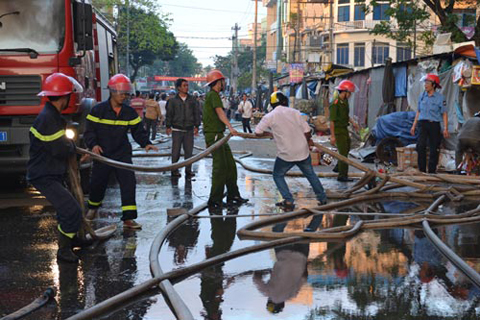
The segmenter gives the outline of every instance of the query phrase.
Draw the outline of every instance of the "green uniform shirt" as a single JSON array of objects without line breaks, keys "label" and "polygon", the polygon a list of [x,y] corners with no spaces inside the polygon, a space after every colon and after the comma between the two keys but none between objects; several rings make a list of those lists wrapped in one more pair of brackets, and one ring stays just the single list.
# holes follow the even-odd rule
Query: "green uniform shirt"
[{"label": "green uniform shirt", "polygon": [[215,108],[223,108],[223,104],[220,97],[218,93],[213,90],[207,93],[205,101],[203,108],[203,130],[205,133],[214,132],[224,132],[226,127],[226,126],[219,118],[216,112]]},{"label": "green uniform shirt", "polygon": [[330,121],[333,121],[335,128],[344,128],[348,127],[349,123],[349,109],[348,100],[344,100],[337,98],[330,106]]}]

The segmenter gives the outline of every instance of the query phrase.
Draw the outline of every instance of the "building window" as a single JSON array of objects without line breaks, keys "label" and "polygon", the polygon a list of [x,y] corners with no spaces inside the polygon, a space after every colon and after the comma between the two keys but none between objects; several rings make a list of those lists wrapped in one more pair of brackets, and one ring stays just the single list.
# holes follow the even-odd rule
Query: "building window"
[{"label": "building window", "polygon": [[340,44],[338,45],[337,46],[337,64],[348,65],[349,50],[348,45],[349,44]]},{"label": "building window", "polygon": [[399,13],[403,14],[404,15],[409,15],[413,14],[413,7],[412,9],[411,4],[409,5],[400,4],[398,8]]},{"label": "building window", "polygon": [[404,44],[397,44],[397,62],[401,61],[410,60],[412,57],[412,49]]},{"label": "building window", "polygon": [[362,5],[355,5],[354,10],[354,20],[357,21],[365,20],[365,15],[364,6]]},{"label": "building window", "polygon": [[365,65],[365,43],[356,43],[354,47],[354,66],[357,67],[364,67]]},{"label": "building window", "polygon": [[350,0],[338,0],[338,4],[349,4],[350,2]]},{"label": "building window", "polygon": [[350,13],[350,6],[339,6],[338,9],[338,22],[343,22],[350,21],[349,15]]},{"label": "building window", "polygon": [[476,17],[475,13],[461,13],[459,14],[458,15],[458,21],[457,25],[460,27],[474,27],[475,25]]},{"label": "building window", "polygon": [[373,20],[390,20],[390,16],[386,14],[386,12],[389,8],[389,4],[379,4],[375,6],[373,10]]},{"label": "building window", "polygon": [[389,57],[389,45],[386,43],[375,43],[373,47],[372,48],[372,62],[375,64],[384,64],[387,57]]}]

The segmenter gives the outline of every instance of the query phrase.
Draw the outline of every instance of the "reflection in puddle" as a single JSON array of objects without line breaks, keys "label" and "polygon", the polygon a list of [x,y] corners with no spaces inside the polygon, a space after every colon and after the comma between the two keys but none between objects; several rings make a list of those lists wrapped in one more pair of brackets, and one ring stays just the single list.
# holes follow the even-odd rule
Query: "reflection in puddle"
[{"label": "reflection in puddle", "polygon": [[[437,251],[418,229],[388,229],[363,232],[345,241],[331,242],[302,242],[241,257],[209,268],[174,285],[196,319],[378,319],[476,319],[479,312],[480,291]],[[59,291],[56,302],[30,319],[66,318],[151,278],[148,255],[152,240],[173,217],[167,217],[166,209],[178,207],[190,209],[206,201],[210,185],[211,159],[194,164],[197,175],[194,180],[172,179],[167,175],[138,174],[139,221],[145,228],[137,232],[118,231],[111,240],[80,252],[81,263],[74,267],[57,264],[55,260],[56,241],[51,232],[56,225],[51,207],[36,205],[16,210],[2,209],[0,216],[0,236],[2,240],[0,255],[0,278],[2,282],[0,314],[28,304],[46,287],[53,286]],[[168,238],[159,256],[162,269],[167,271],[186,266],[223,253],[260,243],[252,240],[239,241],[235,231],[259,217],[228,219],[190,219]],[[283,213],[275,204],[280,198],[271,176],[252,173],[239,169],[239,184],[242,194],[251,199],[250,203],[232,211],[209,212],[216,215]],[[434,230],[440,238],[475,269],[480,271],[480,224],[442,226]],[[105,315],[104,319],[175,319],[162,295],[155,292],[153,296],[144,296],[110,315]],[[354,224],[359,220],[376,220],[382,217],[357,215],[345,216],[327,214],[267,227],[262,230],[279,232],[306,231],[313,232],[329,227]],[[389,200],[372,203],[363,203],[341,210],[362,213],[412,213],[424,210],[429,203]],[[96,227],[109,223],[119,223],[118,211],[120,194],[117,185],[109,190]],[[306,179],[291,179],[288,183],[299,207],[314,207],[317,200]],[[442,214],[456,214],[475,208],[479,203],[463,202],[459,204],[447,203],[440,208]],[[321,179],[326,189],[336,189],[340,185],[333,179]],[[44,261],[33,266],[26,261]]]}]

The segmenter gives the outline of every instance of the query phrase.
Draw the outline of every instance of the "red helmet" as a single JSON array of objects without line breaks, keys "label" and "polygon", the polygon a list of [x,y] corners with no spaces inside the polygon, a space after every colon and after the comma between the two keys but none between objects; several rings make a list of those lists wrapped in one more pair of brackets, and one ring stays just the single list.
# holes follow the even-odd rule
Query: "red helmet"
[{"label": "red helmet", "polygon": [[117,74],[113,76],[109,80],[108,84],[108,88],[112,91],[114,91],[118,93],[131,93],[133,89],[132,83],[131,82],[129,78],[123,74]]},{"label": "red helmet", "polygon": [[339,83],[339,84],[335,89],[339,91],[345,91],[352,92],[357,92],[358,90],[357,86],[351,81],[349,80],[344,80]]},{"label": "red helmet", "polygon": [[53,73],[45,79],[42,88],[44,90],[37,94],[37,96],[61,96],[68,95],[75,92],[83,92],[82,86],[73,78],[66,75],[62,73]]},{"label": "red helmet", "polygon": [[440,84],[440,79],[437,74],[430,73],[428,74],[421,79],[424,81],[432,81],[430,82],[435,83],[438,88],[442,88]]},{"label": "red helmet", "polygon": [[207,82],[206,86],[208,86],[214,82],[221,79],[225,79],[225,78],[221,71],[217,69],[212,69],[207,75]]}]

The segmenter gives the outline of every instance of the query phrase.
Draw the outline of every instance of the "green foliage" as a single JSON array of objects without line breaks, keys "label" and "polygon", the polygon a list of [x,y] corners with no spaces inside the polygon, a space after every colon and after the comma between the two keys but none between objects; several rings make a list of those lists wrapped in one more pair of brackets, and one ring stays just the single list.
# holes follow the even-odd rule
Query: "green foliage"
[{"label": "green foliage", "polygon": [[[395,40],[408,44],[411,48],[413,45],[413,35],[416,28],[418,40],[425,42],[426,47],[433,45],[435,34],[430,30],[419,32],[419,29],[428,29],[426,23],[430,16],[430,12],[434,13],[440,22],[439,32],[452,32],[452,42],[460,42],[467,41],[466,36],[458,26],[459,18],[454,12],[454,6],[460,4],[464,7],[469,7],[475,10],[478,6],[478,0],[445,0],[441,1],[433,0],[412,1],[402,0],[387,0],[380,3],[388,3],[389,7],[385,12],[385,14],[396,20],[399,27],[394,29],[390,21],[380,21],[370,32],[376,35],[383,35]],[[364,7],[365,12],[371,12],[375,6],[379,4],[381,0],[374,0]],[[473,38],[479,46],[480,42],[480,35],[477,28]],[[469,18],[472,25],[476,25],[474,16]],[[356,3],[366,4],[365,2],[357,0]]]},{"label": "green foliage", "polygon": [[[426,8],[425,4],[416,1],[400,0],[388,0],[389,7],[385,12],[386,15],[393,18],[397,21],[398,28],[393,29],[391,21],[379,21],[370,32],[376,35],[383,35],[395,40],[406,44],[413,49],[415,31],[417,32],[417,36],[421,37],[423,32],[414,29],[428,21],[430,16]],[[364,7],[367,12],[372,11],[375,6],[378,5],[377,0],[372,0],[369,6]]]},{"label": "green foliage", "polygon": [[238,82],[238,87],[237,85],[238,90],[242,91],[246,89],[251,87],[252,76],[252,72],[251,71],[247,71],[247,72],[242,73],[239,75]]},{"label": "green foliage", "polygon": [[177,52],[173,60],[168,61],[164,61],[157,59],[148,70],[148,74],[152,75],[165,75],[169,76],[190,77],[195,75],[201,73],[202,70],[201,65],[186,44],[180,42]]},{"label": "green foliage", "polygon": [[[119,10],[126,7],[127,5],[135,7],[141,8],[147,11],[157,11],[159,8],[157,2],[153,0],[92,0],[92,3],[96,9],[107,9],[106,12],[113,12],[113,10],[107,10],[115,7],[118,11]],[[110,21],[114,21],[119,22],[115,20],[117,20],[118,16],[119,15],[115,16],[110,13],[105,13],[104,13]]]},{"label": "green foliage", "polygon": [[133,69],[133,73],[131,76],[133,82],[139,70],[142,66],[153,64],[156,59],[166,60],[170,60],[174,59],[178,49],[178,44],[173,34],[168,29],[168,25],[164,20],[160,19],[158,15],[152,11],[148,12],[141,8],[130,7],[128,17],[126,8],[119,9],[118,40],[118,50],[121,55],[126,55],[127,31],[128,24],[130,28],[129,45],[129,62]]},{"label": "green foliage", "polygon": [[[151,65],[156,59],[166,60],[170,60],[174,59],[178,49],[178,44],[172,32],[168,30],[170,20],[168,15],[160,13],[157,1],[153,0],[93,0],[94,6],[98,8],[116,8],[116,15],[108,17],[114,21],[117,28],[118,42],[118,52],[121,57],[126,56],[127,29],[129,26],[129,53],[128,62],[132,67],[134,73],[130,75],[133,82],[137,75],[139,70],[142,66]],[[127,6],[129,9],[127,15]]]}]

